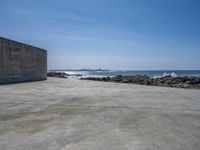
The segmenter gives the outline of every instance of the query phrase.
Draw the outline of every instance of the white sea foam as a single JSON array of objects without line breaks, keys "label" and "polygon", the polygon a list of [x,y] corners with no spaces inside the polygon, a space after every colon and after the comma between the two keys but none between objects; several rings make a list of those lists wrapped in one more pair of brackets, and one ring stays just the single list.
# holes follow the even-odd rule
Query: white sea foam
[{"label": "white sea foam", "polygon": [[68,74],[70,76],[74,76],[83,75],[83,72],[73,71],[64,71],[64,73]]},{"label": "white sea foam", "polygon": [[163,77],[164,76],[160,76],[156,75],[158,76],[153,76],[154,79]]},{"label": "white sea foam", "polygon": [[177,76],[173,71],[171,74],[165,73],[164,72],[163,77],[169,76],[173,77],[177,77]]}]

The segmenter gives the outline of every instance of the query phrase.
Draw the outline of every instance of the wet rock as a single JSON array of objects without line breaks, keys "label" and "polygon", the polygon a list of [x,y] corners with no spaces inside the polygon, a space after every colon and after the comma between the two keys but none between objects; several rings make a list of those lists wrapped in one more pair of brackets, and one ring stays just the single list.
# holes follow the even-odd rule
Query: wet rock
[{"label": "wet rock", "polygon": [[181,77],[177,77],[167,76],[159,78],[152,78],[146,75],[127,76],[126,76],[118,75],[114,77],[107,77],[99,78],[95,77],[81,78],[84,80],[104,81],[109,82],[129,83],[138,84],[146,85],[161,86],[170,87],[187,88],[191,88],[200,89],[200,77],[187,77],[189,76]]},{"label": "wet rock", "polygon": [[116,82],[121,82],[124,77],[125,79],[125,76],[119,75],[116,76],[111,78],[111,81]]},{"label": "wet rock", "polygon": [[102,81],[107,81],[105,82],[110,81],[110,77],[104,77],[103,76]]},{"label": "wet rock", "polygon": [[67,76],[71,76],[80,77],[84,75],[80,74],[67,74]]},{"label": "wet rock", "polygon": [[48,72],[47,75],[47,77],[51,77],[64,78],[68,78],[68,74],[67,74],[63,72]]}]

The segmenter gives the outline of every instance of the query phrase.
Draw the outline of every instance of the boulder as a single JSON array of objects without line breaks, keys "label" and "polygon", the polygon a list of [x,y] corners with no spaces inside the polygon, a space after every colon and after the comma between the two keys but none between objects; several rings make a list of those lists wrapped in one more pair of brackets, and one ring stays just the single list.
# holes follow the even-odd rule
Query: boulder
[{"label": "boulder", "polygon": [[47,77],[51,77],[64,78],[68,78],[68,74],[67,74],[63,72],[48,72],[47,75]]}]

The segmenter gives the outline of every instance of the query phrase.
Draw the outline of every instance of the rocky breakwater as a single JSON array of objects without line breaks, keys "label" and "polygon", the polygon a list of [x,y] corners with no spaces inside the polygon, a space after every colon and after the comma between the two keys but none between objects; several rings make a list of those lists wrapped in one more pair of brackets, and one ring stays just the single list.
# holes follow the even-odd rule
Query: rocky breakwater
[{"label": "rocky breakwater", "polygon": [[169,87],[186,88],[200,89],[200,77],[191,77],[187,76],[183,77],[176,77],[168,76],[157,78],[153,78],[146,75],[127,76],[126,76],[118,75],[114,77],[105,77],[97,78],[99,77],[94,77],[80,78],[83,80],[89,80],[100,81],[111,82],[124,83],[128,83],[145,85],[158,86]]},{"label": "rocky breakwater", "polygon": [[49,72],[47,73],[47,77],[51,77],[62,78],[68,78],[71,77],[69,78],[78,77],[82,77],[82,74],[68,74],[64,72],[56,72],[52,71],[54,72]]}]

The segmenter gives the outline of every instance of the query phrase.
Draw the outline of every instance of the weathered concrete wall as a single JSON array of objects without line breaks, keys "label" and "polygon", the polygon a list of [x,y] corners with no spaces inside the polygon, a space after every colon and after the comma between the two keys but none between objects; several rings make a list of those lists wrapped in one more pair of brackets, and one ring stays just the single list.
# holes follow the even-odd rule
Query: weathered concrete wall
[{"label": "weathered concrete wall", "polygon": [[14,41],[3,38],[0,37],[0,84],[29,81],[44,80],[47,78],[47,51],[42,49],[38,48],[28,45]]}]

